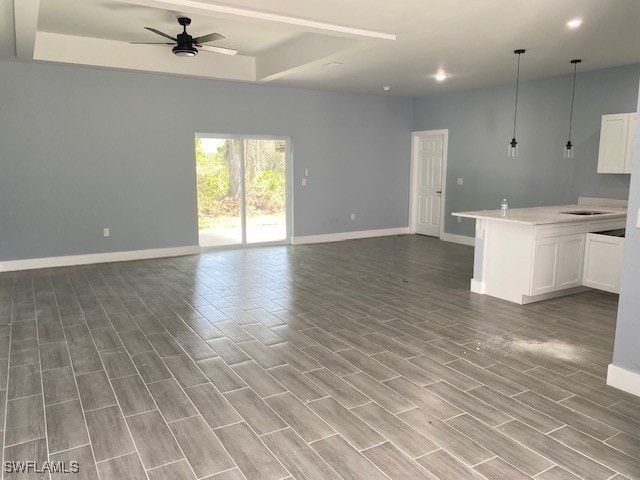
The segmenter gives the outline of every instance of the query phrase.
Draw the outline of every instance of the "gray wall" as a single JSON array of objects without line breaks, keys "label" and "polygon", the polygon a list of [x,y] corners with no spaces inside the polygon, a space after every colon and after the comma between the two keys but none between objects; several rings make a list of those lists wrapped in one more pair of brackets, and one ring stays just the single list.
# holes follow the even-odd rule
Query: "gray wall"
[{"label": "gray wall", "polygon": [[[192,245],[197,245],[194,132],[291,136],[294,170],[294,235],[299,236],[407,226],[411,128],[413,99],[407,98],[314,91],[78,67],[0,61],[0,260],[29,258]],[[307,188],[299,185],[305,167],[311,170]],[[111,238],[102,238],[102,227],[111,227]],[[357,213],[357,221],[350,221],[350,212]]]},{"label": "gray wall", "polygon": [[[596,173],[601,114],[635,111],[640,65],[636,65],[586,72],[578,72],[574,113],[573,142],[576,154],[574,159],[563,159],[563,147],[567,140],[572,76],[568,75],[523,83],[520,87],[517,136],[519,144],[519,158],[507,158],[507,145],[512,135],[515,84],[425,97],[415,100],[413,130],[449,129],[449,142],[445,232],[470,236],[474,236],[474,221],[466,218],[459,225],[449,213],[458,211],[499,208],[502,197],[507,197],[511,208],[545,205],[576,203],[578,195],[627,199],[629,188],[629,175],[605,175]],[[464,178],[464,186],[456,186],[456,177]]]},{"label": "gray wall", "polygon": [[[632,168],[628,215],[623,262],[623,266],[614,351],[613,364],[624,369],[640,374],[640,250],[640,232],[637,227],[638,215],[640,208],[640,122],[636,128],[635,146]],[[636,109],[640,112],[640,101]]]}]

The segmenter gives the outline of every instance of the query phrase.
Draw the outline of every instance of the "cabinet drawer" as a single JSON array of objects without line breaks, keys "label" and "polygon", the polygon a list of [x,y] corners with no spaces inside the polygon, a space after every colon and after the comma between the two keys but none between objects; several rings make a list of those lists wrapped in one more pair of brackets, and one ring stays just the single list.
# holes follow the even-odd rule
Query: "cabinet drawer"
[{"label": "cabinet drawer", "polygon": [[535,238],[545,238],[558,237],[577,234],[585,233],[586,229],[586,222],[570,222],[572,223],[536,226],[535,234]]},{"label": "cabinet drawer", "polygon": [[594,220],[587,221],[535,226],[535,239],[558,237],[577,234],[604,231],[625,228],[626,224],[626,218]]},{"label": "cabinet drawer", "polygon": [[588,222],[586,231],[587,233],[621,229],[626,227],[626,217],[621,219],[609,220],[604,220],[594,221]]}]

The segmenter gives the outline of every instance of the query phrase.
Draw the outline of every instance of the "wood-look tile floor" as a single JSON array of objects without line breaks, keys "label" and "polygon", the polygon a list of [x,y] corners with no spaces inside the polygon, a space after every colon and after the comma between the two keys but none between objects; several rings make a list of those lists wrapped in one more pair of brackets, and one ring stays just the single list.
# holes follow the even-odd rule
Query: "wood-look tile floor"
[{"label": "wood-look tile floor", "polygon": [[473,249],[414,235],[308,246],[263,248],[214,252],[197,256],[16,273],[0,275],[0,406],[3,420],[4,478],[50,478],[48,473],[9,474],[6,462],[26,462],[79,462],[80,474],[53,473],[51,479],[152,480],[215,479],[487,479],[640,479],[640,399],[605,386],[604,377],[612,355],[617,297],[596,291],[523,307],[469,293]]}]

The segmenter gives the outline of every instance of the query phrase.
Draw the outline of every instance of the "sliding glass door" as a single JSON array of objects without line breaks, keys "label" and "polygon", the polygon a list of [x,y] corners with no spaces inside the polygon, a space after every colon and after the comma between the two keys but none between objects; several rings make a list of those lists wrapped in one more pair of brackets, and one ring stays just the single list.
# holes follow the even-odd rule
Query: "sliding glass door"
[{"label": "sliding glass door", "polygon": [[198,206],[198,222],[200,245],[204,247],[273,243],[287,243],[289,227],[288,182],[288,162],[289,142],[286,138],[236,136],[222,136],[198,134],[195,141]]},{"label": "sliding glass door", "polygon": [[246,243],[276,242],[285,240],[287,236],[286,207],[286,140],[249,139],[244,141],[245,178],[246,230]]}]

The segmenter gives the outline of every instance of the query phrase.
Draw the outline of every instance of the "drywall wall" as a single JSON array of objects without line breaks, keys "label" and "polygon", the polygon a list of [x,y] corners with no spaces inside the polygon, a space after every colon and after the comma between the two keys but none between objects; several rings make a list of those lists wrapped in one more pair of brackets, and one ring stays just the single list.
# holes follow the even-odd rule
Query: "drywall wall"
[{"label": "drywall wall", "polygon": [[[519,156],[515,159],[507,157],[507,145],[512,136],[515,84],[424,97],[415,100],[413,130],[449,129],[449,137],[445,231],[449,233],[474,236],[474,220],[464,218],[459,225],[450,213],[456,211],[500,208],[501,199],[506,197],[511,208],[576,203],[578,196],[627,198],[629,189],[629,175],[605,175],[596,173],[601,114],[635,111],[640,65],[632,65],[601,70],[578,72],[576,90],[572,141],[575,147],[575,158],[563,159],[563,146],[567,142],[572,74],[523,83],[520,87],[517,133]],[[458,177],[464,178],[464,186],[455,185]],[[523,71],[527,65],[523,57]]]},{"label": "drywall wall", "polygon": [[[413,100],[409,98],[314,91],[81,67],[4,61],[0,63],[0,261],[19,259],[197,245],[194,136],[196,132],[290,136],[292,144],[294,171],[294,236],[403,227],[408,225],[408,198],[410,159],[410,140]],[[310,170],[307,187],[299,186],[305,168]],[[103,239],[102,227],[110,227],[112,236]],[[352,212],[357,214],[356,222],[349,219]]]},{"label": "drywall wall", "polygon": [[[620,294],[615,339],[613,365],[636,374],[640,377],[640,316],[638,312],[640,312],[640,231],[637,227],[640,207],[640,122],[636,127],[635,146],[632,163],[632,169],[629,202],[629,213],[627,223]],[[636,385],[635,392],[639,391],[640,386]],[[640,112],[640,100],[637,108]]]}]

